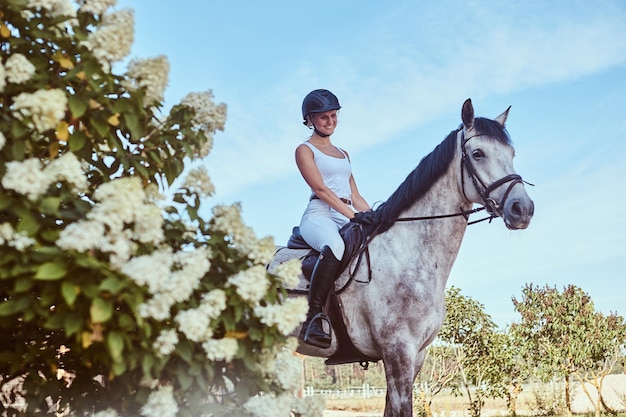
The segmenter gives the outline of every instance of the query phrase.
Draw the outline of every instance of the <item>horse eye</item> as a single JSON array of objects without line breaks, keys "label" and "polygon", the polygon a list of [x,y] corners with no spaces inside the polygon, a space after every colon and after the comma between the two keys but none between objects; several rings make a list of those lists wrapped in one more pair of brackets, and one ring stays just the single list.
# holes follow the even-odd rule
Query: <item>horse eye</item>
[{"label": "horse eye", "polygon": [[476,159],[482,158],[484,155],[482,151],[478,149],[472,151],[472,156]]}]

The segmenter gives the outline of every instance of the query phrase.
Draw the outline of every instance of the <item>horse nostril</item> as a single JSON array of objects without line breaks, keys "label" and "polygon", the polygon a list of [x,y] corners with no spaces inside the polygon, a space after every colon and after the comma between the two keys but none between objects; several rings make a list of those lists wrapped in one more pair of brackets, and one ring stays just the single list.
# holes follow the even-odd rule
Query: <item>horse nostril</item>
[{"label": "horse nostril", "polygon": [[511,208],[511,212],[514,216],[518,218],[522,216],[523,212],[523,210],[519,202],[517,201],[516,201],[512,204]]}]

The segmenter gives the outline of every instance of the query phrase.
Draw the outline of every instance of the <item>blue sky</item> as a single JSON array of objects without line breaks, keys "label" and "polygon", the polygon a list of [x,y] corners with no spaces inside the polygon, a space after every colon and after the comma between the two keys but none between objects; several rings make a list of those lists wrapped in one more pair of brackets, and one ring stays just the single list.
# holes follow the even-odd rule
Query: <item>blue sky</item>
[{"label": "blue sky", "polygon": [[244,218],[260,237],[271,234],[279,245],[285,244],[292,227],[298,224],[310,192],[296,169],[293,151],[310,133],[301,123],[300,105],[305,94],[318,87],[333,90],[343,106],[333,141],[350,152],[357,185],[370,204],[386,200],[418,162],[460,123],[461,103],[470,96],[478,116],[495,117],[512,104],[507,126],[516,147],[516,171],[537,186],[527,188],[535,203],[535,216],[529,229],[519,232],[508,231],[501,221],[470,226],[448,283],[485,305],[485,310],[502,326],[517,320],[510,297],[520,298],[525,283],[562,287],[573,283],[590,294],[597,308],[607,315],[612,310],[626,317],[626,4],[623,0],[533,0],[521,2],[483,0],[385,1],[359,0],[303,2],[262,1],[165,1],[135,2],[123,0],[115,8],[132,7],[135,11],[135,42],[131,57],[146,58],[166,54],[171,63],[170,82],[165,95],[167,107],[175,104],[189,92],[213,90],[216,101],[228,104],[226,131],[217,134],[214,149],[205,162],[218,191],[205,205],[241,202]]}]

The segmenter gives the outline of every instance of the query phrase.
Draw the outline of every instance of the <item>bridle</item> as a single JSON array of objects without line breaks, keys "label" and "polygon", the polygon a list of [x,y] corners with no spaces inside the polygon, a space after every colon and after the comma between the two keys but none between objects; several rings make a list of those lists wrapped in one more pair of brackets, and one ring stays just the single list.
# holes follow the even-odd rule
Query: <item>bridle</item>
[{"label": "bridle", "polygon": [[[517,174],[510,174],[493,182],[488,187],[478,174],[467,152],[466,145],[469,140],[482,135],[478,134],[465,139],[462,132],[461,143],[461,149],[462,153],[461,164],[461,181],[463,195],[468,200],[465,190],[465,171],[466,169],[477,192],[481,199],[486,210],[490,215],[490,219],[502,216],[502,208],[513,187],[519,183],[525,183],[532,186],[533,185],[523,180],[521,176]],[[496,201],[494,198],[490,197],[491,192],[503,185],[508,183],[508,186],[500,202]]]},{"label": "bridle", "polygon": [[[466,149],[467,142],[473,138],[484,135],[478,134],[465,139],[462,135],[461,142],[461,149],[462,155],[460,164],[461,166],[461,178],[462,192],[465,199],[469,200],[465,191],[465,169],[468,172],[473,184],[483,203],[482,207],[475,208],[471,210],[466,210],[461,207],[458,213],[416,217],[404,217],[396,218],[393,222],[404,222],[439,219],[462,216],[468,221],[470,215],[486,209],[489,216],[475,221],[467,222],[470,225],[487,220],[490,222],[495,218],[502,216],[502,208],[513,187],[520,182],[531,186],[535,185],[523,180],[521,176],[517,174],[510,174],[493,182],[492,184],[487,186],[479,176],[471,161]],[[497,188],[508,183],[508,187],[503,196],[502,201],[498,202],[489,195]],[[377,234],[375,229],[371,237]],[[463,131],[460,127],[457,132]]]}]

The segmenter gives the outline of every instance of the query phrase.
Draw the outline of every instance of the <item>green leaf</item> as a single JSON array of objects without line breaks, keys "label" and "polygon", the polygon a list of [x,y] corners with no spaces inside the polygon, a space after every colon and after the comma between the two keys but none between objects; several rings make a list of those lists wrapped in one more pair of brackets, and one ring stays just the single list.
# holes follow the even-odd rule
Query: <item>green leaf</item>
[{"label": "green leaf", "polygon": [[131,134],[135,139],[137,139],[142,136],[142,133],[136,113],[132,112],[122,112],[123,119]]},{"label": "green leaf", "polygon": [[177,379],[181,386],[181,389],[184,391],[188,390],[191,386],[193,382],[193,378],[186,372],[186,369],[182,368],[184,369],[180,369],[177,373]]},{"label": "green leaf", "polygon": [[29,291],[33,286],[34,285],[34,281],[32,279],[28,278],[19,278],[15,280],[14,289],[15,293],[20,293]]},{"label": "green leaf", "polygon": [[43,230],[40,234],[41,238],[45,241],[51,243],[53,243],[57,241],[59,237],[61,231],[52,229],[46,229],[48,230]]},{"label": "green leaf", "polygon": [[83,321],[82,317],[78,314],[72,313],[74,314],[69,314],[65,316],[64,323],[64,328],[67,336],[71,336],[73,334],[78,333],[82,329],[83,325]]},{"label": "green leaf", "polygon": [[30,305],[31,301],[30,295],[27,297],[22,297],[15,299],[13,299],[0,303],[0,316],[4,317],[5,316],[9,316],[14,314],[23,310]]},{"label": "green leaf", "polygon": [[71,95],[67,98],[69,98],[69,107],[73,117],[75,118],[79,118],[83,116],[88,107],[88,102],[83,99],[83,97],[75,95]]},{"label": "green leaf", "polygon": [[60,279],[66,275],[67,271],[67,267],[66,263],[62,263],[54,261],[50,262],[47,262],[39,266],[35,275],[34,278],[40,280],[56,280]]},{"label": "green leaf", "polygon": [[37,218],[31,214],[28,210],[21,208],[15,208],[15,214],[19,216],[20,220],[17,224],[16,230],[19,232],[25,232],[29,235],[32,236],[37,232],[40,227],[40,224]]},{"label": "green leaf", "polygon": [[41,200],[39,206],[42,213],[49,214],[54,214],[58,211],[61,201],[60,197],[46,197]]},{"label": "green leaf", "polygon": [[96,116],[90,119],[92,125],[100,137],[105,137],[109,131],[109,125],[106,120],[101,117]]},{"label": "green leaf", "polygon": [[92,322],[97,323],[101,323],[105,322],[111,318],[113,311],[113,307],[111,302],[100,298],[94,299],[90,308],[90,315]]},{"label": "green leaf", "polygon": [[117,361],[121,358],[124,347],[123,335],[119,332],[115,331],[110,331],[112,332],[107,333],[106,340],[107,347],[112,358]]},{"label": "green leaf", "polygon": [[1,194],[0,195],[0,210],[3,210],[9,206],[10,206],[13,201],[13,199],[8,195],[3,193]]},{"label": "green leaf", "polygon": [[84,132],[80,131],[76,131],[70,136],[69,141],[69,146],[71,151],[75,152],[80,151],[84,147],[88,140],[88,139]]},{"label": "green leaf", "polygon": [[112,367],[112,371],[115,376],[117,376],[121,375],[126,372],[126,366],[125,362],[121,361],[119,362],[115,362]]},{"label": "green leaf", "polygon": [[61,329],[63,326],[64,317],[63,314],[56,313],[51,316],[48,317],[44,324],[44,328],[49,329]]},{"label": "green leaf", "polygon": [[68,306],[73,307],[79,292],[79,288],[73,284],[68,282],[64,282],[61,287],[61,291],[64,299]]},{"label": "green leaf", "polygon": [[109,277],[102,282],[99,287],[101,291],[108,291],[114,294],[119,293],[123,289],[127,287],[127,282],[119,279],[115,277]]},{"label": "green leaf", "polygon": [[184,340],[180,340],[177,346],[175,351],[185,362],[190,363],[192,362],[192,349],[189,341],[185,339]]},{"label": "green leaf", "polygon": [[152,368],[154,364],[154,358],[153,356],[149,354],[145,354],[142,358],[142,369],[144,374],[147,375],[153,375]]},{"label": "green leaf", "polygon": [[134,331],[136,328],[136,323],[132,316],[122,313],[116,315],[118,323],[120,329],[128,331]]},{"label": "green leaf", "polygon": [[[25,150],[25,144],[23,140],[16,140],[12,143],[11,150],[11,156],[15,159],[21,161],[23,158]],[[26,134],[28,130],[24,124],[20,122],[13,122],[11,126],[10,132],[12,137],[15,139],[19,139]]]}]

